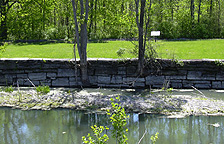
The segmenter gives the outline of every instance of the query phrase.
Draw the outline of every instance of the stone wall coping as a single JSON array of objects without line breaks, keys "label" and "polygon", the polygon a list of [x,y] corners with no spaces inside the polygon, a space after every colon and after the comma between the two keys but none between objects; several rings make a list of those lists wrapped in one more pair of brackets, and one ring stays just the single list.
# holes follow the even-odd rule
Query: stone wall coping
[{"label": "stone wall coping", "polygon": [[[0,58],[0,61],[27,61],[25,60],[30,61],[43,61],[41,60],[50,61],[75,61],[75,59],[74,58],[70,59],[62,59],[58,58],[54,59],[50,58]],[[136,61],[137,59],[138,58],[133,58],[121,59],[105,58],[89,58],[86,60],[91,61],[121,61],[119,60],[126,61]],[[178,59],[178,61],[189,62],[211,62],[219,60],[217,61],[223,61],[224,63],[224,59]],[[171,61],[174,59],[156,59],[159,60]],[[81,59],[77,58],[76,60],[78,61]]]}]

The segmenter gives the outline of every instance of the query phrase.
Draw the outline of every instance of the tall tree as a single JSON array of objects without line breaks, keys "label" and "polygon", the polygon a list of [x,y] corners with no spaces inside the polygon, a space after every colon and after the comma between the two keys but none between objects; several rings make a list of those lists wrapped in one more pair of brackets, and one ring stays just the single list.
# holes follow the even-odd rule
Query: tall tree
[{"label": "tall tree", "polygon": [[[80,65],[81,73],[82,83],[85,85],[87,85],[89,81],[88,80],[87,62],[87,50],[86,52],[87,46],[87,42],[88,38],[87,29],[88,16],[89,8],[89,1],[87,0],[85,0],[85,5],[84,7],[84,2],[83,0],[79,0],[80,4],[81,11],[80,12],[80,22],[78,22],[77,15],[77,3],[73,0],[72,1],[73,11],[74,15],[75,27],[75,37],[76,43],[78,50],[80,58]],[[74,48],[75,50],[75,45]],[[80,27],[80,31],[79,29]]]},{"label": "tall tree", "polygon": [[198,11],[198,23],[200,23],[200,19],[201,11],[201,4],[202,0],[199,0]]},{"label": "tall tree", "polygon": [[0,36],[0,40],[4,40],[7,39],[8,35],[7,30],[8,32],[7,21],[7,14],[9,10],[17,1],[15,0],[16,1],[4,0],[0,0],[0,10],[1,16],[0,14],[1,18],[0,16],[1,21]]},{"label": "tall tree", "polygon": [[[145,52],[147,37],[147,32],[148,30],[150,17],[145,17],[146,13],[145,15],[146,10],[145,9],[148,1],[144,0],[140,0],[140,7],[139,4],[139,0],[135,0],[136,10],[135,8],[136,14],[136,22],[138,29],[138,51],[139,49],[138,56],[138,70],[137,70],[140,75],[143,75],[144,71]],[[149,5],[149,10],[151,7],[151,0],[150,0]],[[140,15],[139,13],[139,8],[140,10]],[[139,17],[140,16],[140,19]]]}]

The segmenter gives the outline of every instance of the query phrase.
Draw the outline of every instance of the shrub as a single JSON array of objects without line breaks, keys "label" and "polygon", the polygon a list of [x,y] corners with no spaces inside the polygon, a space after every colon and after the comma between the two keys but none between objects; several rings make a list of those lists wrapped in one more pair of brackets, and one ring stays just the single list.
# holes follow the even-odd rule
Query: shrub
[{"label": "shrub", "polygon": [[11,93],[12,91],[13,93],[14,89],[12,86],[7,86],[9,87],[5,87],[4,91],[7,92]]},{"label": "shrub", "polygon": [[39,93],[44,94],[46,94],[50,92],[50,87],[48,86],[43,85],[41,86],[36,87],[36,91]]}]

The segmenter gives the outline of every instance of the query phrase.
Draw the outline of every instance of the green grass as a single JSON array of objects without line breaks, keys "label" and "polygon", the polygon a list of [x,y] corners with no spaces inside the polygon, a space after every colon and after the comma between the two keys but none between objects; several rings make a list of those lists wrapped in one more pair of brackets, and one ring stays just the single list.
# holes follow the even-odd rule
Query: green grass
[{"label": "green grass", "polygon": [[212,40],[205,40],[185,41],[159,41],[160,45],[159,49],[160,57],[164,58],[168,58],[173,59],[173,58],[178,59],[224,59],[224,40],[222,39],[214,39]]},{"label": "green grass", "polygon": [[[5,52],[0,56],[3,58],[72,58],[74,57],[73,50],[73,44],[63,43],[52,43],[50,44],[12,44],[7,47]],[[116,52],[120,48],[124,48],[129,49],[133,47],[133,43],[126,41],[107,41],[109,42],[101,43],[88,43],[87,54],[89,58],[118,58]],[[134,56],[129,53],[125,53],[123,57],[129,57],[133,58]],[[76,48],[76,53],[78,58],[78,52]]]},{"label": "green grass", "polygon": [[[160,46],[157,49],[160,58],[179,59],[201,59],[205,58],[210,59],[224,59],[224,40],[220,39],[219,40],[213,39],[215,40],[206,40],[184,41],[159,41],[156,43]],[[73,58],[73,45],[65,43],[53,43],[51,44],[11,44],[7,47],[5,52],[0,56],[3,58]],[[116,53],[120,48],[124,48],[130,50],[135,46],[131,42],[125,41],[109,41],[104,43],[88,43],[87,54],[89,58],[118,58],[117,53]],[[134,58],[135,56],[125,51],[124,58]]]}]

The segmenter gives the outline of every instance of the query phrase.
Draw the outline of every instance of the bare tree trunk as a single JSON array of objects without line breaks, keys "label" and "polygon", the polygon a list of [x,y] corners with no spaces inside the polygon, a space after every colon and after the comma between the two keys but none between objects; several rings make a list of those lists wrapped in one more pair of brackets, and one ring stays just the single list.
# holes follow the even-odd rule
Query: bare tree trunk
[{"label": "bare tree trunk", "polygon": [[[92,31],[93,27],[93,12],[90,13],[90,19],[89,17],[90,21],[88,33],[88,36],[91,36]],[[94,2],[95,1],[91,0],[90,5],[90,9],[92,10],[90,10],[91,12],[94,8]]]},{"label": "bare tree trunk", "polygon": [[213,0],[211,0],[210,3],[210,17],[212,17],[213,7]]},{"label": "bare tree trunk", "polygon": [[139,45],[138,62],[138,70],[137,70],[140,75],[144,74],[143,73],[144,67],[144,58],[145,52],[144,39],[143,35],[144,37],[144,30],[143,32],[144,26],[143,28],[144,24],[144,21],[145,7],[146,0],[141,0],[140,13],[140,21],[139,18],[139,11],[138,13],[139,5],[139,0],[135,0],[136,6],[136,22],[138,27],[138,31],[139,35],[138,34],[139,41]]},{"label": "bare tree trunk", "polygon": [[[74,15],[75,27],[76,35],[75,37],[78,50],[80,58],[80,63],[81,75],[83,86],[88,85],[89,81],[88,79],[87,62],[87,52],[86,52],[88,36],[87,31],[88,12],[88,6],[89,8],[88,1],[88,0],[85,1],[85,7],[84,9],[84,4],[83,0],[80,0],[81,12],[81,16],[79,17],[83,20],[81,24],[80,22],[80,35],[79,32],[79,24],[77,20],[77,15],[76,10],[77,10],[75,1],[73,0],[72,1],[73,11]],[[84,15],[85,13],[85,17]]]},{"label": "bare tree trunk", "polygon": [[198,8],[199,6],[198,11],[198,23],[200,23],[200,19],[201,11],[201,1],[203,0],[199,0],[199,4]]},{"label": "bare tree trunk", "polygon": [[7,16],[7,9],[6,8],[7,4],[5,0],[1,0],[0,6],[1,14],[1,18],[0,16],[1,21],[0,36],[1,41],[2,40],[6,40],[7,38],[7,22],[6,24]]},{"label": "bare tree trunk", "polygon": [[191,0],[191,7],[190,5],[191,17],[193,23],[194,17],[194,0]]},{"label": "bare tree trunk", "polygon": [[170,0],[171,6],[171,15],[173,21],[174,14],[173,1],[174,0]]},{"label": "bare tree trunk", "polygon": [[0,0],[0,14],[1,12],[0,18],[1,22],[0,33],[0,40],[6,40],[8,37],[8,32],[7,34],[8,29],[7,24],[7,14],[9,10],[17,1],[10,2],[9,0]]}]

